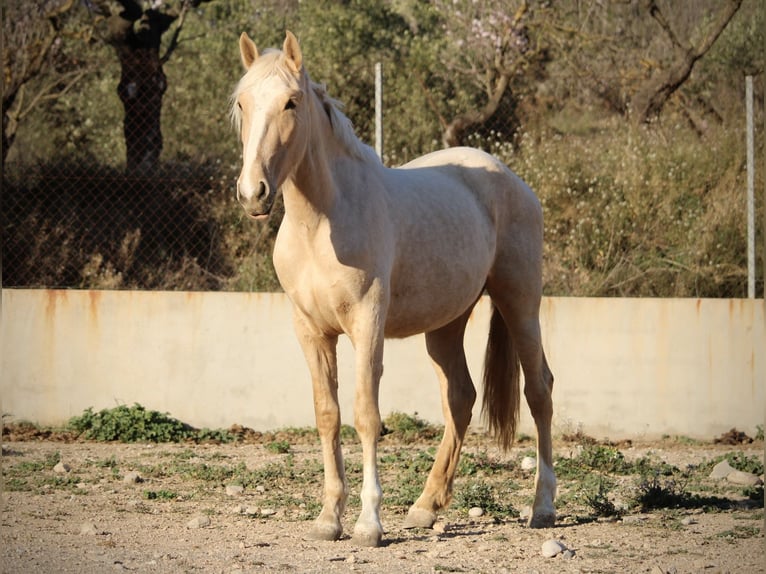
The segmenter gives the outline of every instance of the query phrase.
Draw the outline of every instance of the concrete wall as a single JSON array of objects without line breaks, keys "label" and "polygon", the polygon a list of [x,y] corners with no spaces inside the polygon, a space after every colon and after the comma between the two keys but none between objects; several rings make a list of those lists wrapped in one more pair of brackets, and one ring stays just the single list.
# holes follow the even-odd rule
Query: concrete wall
[{"label": "concrete wall", "polygon": [[[314,424],[309,376],[294,335],[289,301],[281,294],[18,290],[2,290],[2,334],[0,362],[2,413],[48,425],[60,424],[88,407],[98,409],[137,402],[200,427],[223,428],[236,422],[259,430]],[[664,434],[711,438],[735,426],[751,435],[764,420],[764,389],[766,379],[763,300],[627,299],[545,298],[541,318],[547,355],[556,379],[554,388],[555,428],[564,433],[579,429],[595,437],[654,437]],[[436,378],[427,359],[423,337],[387,341],[380,403],[383,415],[395,410],[418,415],[435,423],[442,420]],[[482,300],[473,314],[466,337],[469,366],[479,382],[490,309],[488,301]],[[344,337],[340,346],[341,397],[344,422],[352,423],[353,351]],[[533,426],[524,405],[520,430],[532,434]],[[480,424],[479,409],[475,408],[474,424]]]}]

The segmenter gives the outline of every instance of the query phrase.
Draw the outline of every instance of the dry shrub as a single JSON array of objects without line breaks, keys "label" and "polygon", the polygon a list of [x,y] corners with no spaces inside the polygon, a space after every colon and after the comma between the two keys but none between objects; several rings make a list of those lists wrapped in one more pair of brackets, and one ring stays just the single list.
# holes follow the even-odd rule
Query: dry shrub
[{"label": "dry shrub", "polygon": [[[721,129],[702,138],[683,125],[635,127],[615,118],[599,126],[567,134],[552,130],[536,137],[522,133],[516,146],[496,141],[487,146],[532,185],[542,200],[546,220],[545,264],[544,275],[546,293],[554,295],[599,296],[648,296],[741,297],[746,295],[746,213],[744,153],[741,134]],[[756,219],[762,221],[762,210]]]}]

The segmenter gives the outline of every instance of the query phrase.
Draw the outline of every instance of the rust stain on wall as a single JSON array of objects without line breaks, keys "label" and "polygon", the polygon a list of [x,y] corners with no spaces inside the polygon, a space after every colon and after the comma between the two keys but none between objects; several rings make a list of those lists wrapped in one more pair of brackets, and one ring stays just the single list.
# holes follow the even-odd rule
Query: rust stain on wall
[{"label": "rust stain on wall", "polygon": [[89,307],[89,317],[91,321],[96,328],[98,326],[99,312],[101,304],[102,292],[94,290],[88,291]]},{"label": "rust stain on wall", "polygon": [[67,299],[67,292],[64,290],[44,290],[45,300],[45,315],[47,326],[52,327],[56,316],[56,312],[59,302],[65,303]]}]

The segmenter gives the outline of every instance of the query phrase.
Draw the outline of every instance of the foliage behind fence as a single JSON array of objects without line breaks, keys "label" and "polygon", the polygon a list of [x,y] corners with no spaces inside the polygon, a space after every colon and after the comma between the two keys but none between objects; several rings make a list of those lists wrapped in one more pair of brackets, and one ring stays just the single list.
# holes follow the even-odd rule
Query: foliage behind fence
[{"label": "foliage behind fence", "polygon": [[[228,121],[229,94],[241,71],[237,47],[238,33],[247,29],[262,47],[279,45],[285,26],[298,32],[313,80],[327,83],[330,93],[344,102],[362,140],[372,141],[373,68],[376,61],[384,62],[384,160],[392,166],[441,147],[447,123],[485,105],[492,84],[467,74],[483,61],[469,61],[471,49],[498,42],[498,30],[512,19],[490,17],[496,2],[329,2],[212,0],[189,12],[180,42],[164,65],[163,90],[161,127],[123,123],[125,98],[139,92],[140,83],[125,81],[125,62],[117,57],[114,45],[94,37],[83,45],[83,29],[104,24],[80,5],[60,25],[63,32],[49,72],[30,82],[14,104],[19,127],[3,169],[2,226],[2,286],[209,290],[274,290],[279,288],[269,256],[280,217],[280,205],[266,225],[247,220],[233,197],[239,164],[239,145]],[[466,133],[462,142],[492,151],[530,183],[541,198],[546,216],[545,290],[555,295],[743,296],[745,291],[744,147],[741,74],[752,62],[750,37],[757,37],[759,11],[734,21],[684,89],[668,105],[660,120],[644,126],[629,122],[629,94],[639,76],[622,73],[632,57],[659,58],[667,50],[647,21],[626,19],[633,8],[592,6],[597,17],[579,21],[580,36],[562,24],[583,15],[568,8],[551,9],[547,3],[528,13],[529,24],[520,32],[515,14],[512,38],[526,59],[494,114]],[[148,139],[161,137],[162,153],[158,162],[135,160],[126,166],[126,142],[137,133]],[[694,9],[713,11],[719,4],[698,0],[675,19],[680,32],[694,29]],[[763,73],[756,80],[758,126],[762,125]],[[481,35],[475,45],[455,40],[462,32]],[[470,11],[482,8],[491,14],[478,21]],[[620,37],[611,24],[630,21]],[[619,51],[615,37],[635,47]],[[664,62],[641,60],[660,69]],[[763,222],[761,203],[756,221]]]}]

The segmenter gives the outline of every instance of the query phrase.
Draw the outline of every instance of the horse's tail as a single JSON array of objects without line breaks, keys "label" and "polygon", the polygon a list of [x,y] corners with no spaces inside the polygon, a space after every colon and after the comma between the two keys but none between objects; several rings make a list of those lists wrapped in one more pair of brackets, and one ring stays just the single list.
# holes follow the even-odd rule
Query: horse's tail
[{"label": "horse's tail", "polygon": [[519,389],[519,358],[506,324],[498,309],[494,305],[491,319],[484,366],[483,415],[487,420],[491,434],[495,437],[500,447],[507,451],[513,444],[519,413],[520,398]]}]

